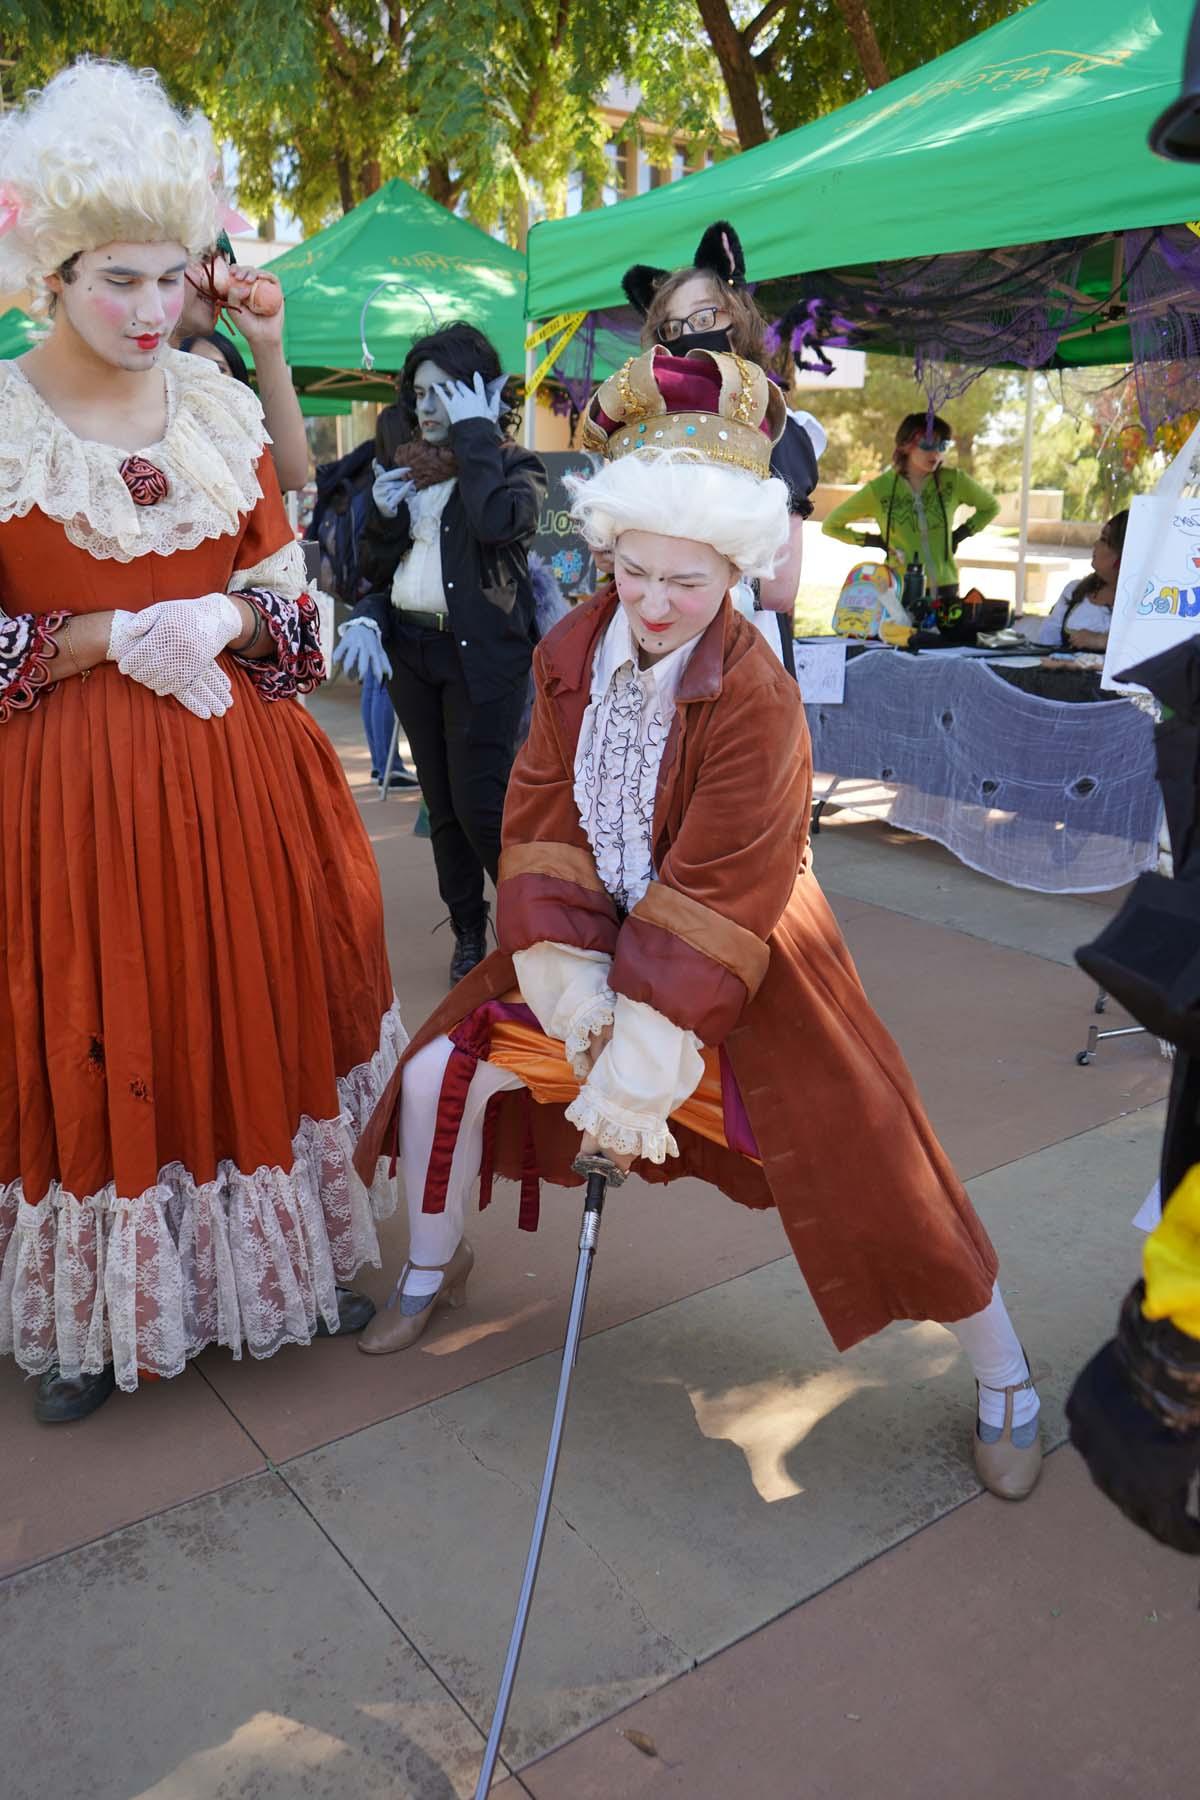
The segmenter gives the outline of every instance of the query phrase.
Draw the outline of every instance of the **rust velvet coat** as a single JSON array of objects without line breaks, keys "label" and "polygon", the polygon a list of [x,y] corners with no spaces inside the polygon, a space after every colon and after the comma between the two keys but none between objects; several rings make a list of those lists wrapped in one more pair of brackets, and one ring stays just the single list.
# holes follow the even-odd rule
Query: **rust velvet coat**
[{"label": "rust velvet coat", "polygon": [[[997,1267],[995,1252],[930,1125],[900,1052],[870,1007],[832,914],[811,870],[807,845],[811,790],[810,744],[797,686],[726,599],[686,667],[660,772],[654,823],[655,882],[625,918],[602,885],[574,803],[574,756],[589,695],[592,662],[617,600],[602,594],[580,606],[547,637],[535,656],[537,696],[530,736],[514,767],[506,805],[498,903],[499,949],[457,986],[412,1041],[409,1054],[516,986],[512,954],[544,940],[608,952],[613,990],[650,1005],[708,1045],[725,1046],[759,1150],[762,1164],[673,1124],[680,1154],[663,1165],[636,1164],[647,1182],[697,1175],[751,1208],[777,1207],[795,1255],[833,1340],[843,1350],[897,1318],[960,1319],[988,1305]],[[580,1137],[557,1106],[532,1106],[539,1172],[554,1183],[568,1182]],[[502,1095],[495,1164],[500,1175],[519,1176],[527,1096]],[[402,1067],[361,1146],[366,1167],[393,1122]]]}]

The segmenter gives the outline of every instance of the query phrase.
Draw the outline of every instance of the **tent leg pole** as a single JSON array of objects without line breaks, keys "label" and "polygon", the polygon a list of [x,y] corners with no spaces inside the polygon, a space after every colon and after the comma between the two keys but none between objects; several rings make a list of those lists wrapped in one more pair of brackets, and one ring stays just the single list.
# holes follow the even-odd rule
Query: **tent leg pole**
[{"label": "tent leg pole", "polygon": [[[527,393],[522,424],[522,442],[525,448],[534,449],[536,436],[536,396]],[[525,379],[527,387],[537,368],[537,355],[535,349],[525,349]]]},{"label": "tent leg pole", "polygon": [[1025,408],[1021,487],[1019,517],[1019,539],[1016,569],[1014,619],[1023,617],[1025,600],[1034,432],[1034,370],[1028,369],[1025,375]]}]

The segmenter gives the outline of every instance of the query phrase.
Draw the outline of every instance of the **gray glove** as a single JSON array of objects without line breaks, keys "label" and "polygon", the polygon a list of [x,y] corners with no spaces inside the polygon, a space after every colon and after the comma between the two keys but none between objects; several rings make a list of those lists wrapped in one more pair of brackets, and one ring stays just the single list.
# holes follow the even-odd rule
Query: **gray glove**
[{"label": "gray glove", "polygon": [[502,375],[486,383],[481,373],[476,372],[471,386],[459,381],[439,385],[438,389],[451,425],[469,419],[484,419],[494,424],[498,422],[506,376]]},{"label": "gray glove", "polygon": [[362,682],[370,673],[381,685],[392,677],[392,667],[383,647],[379,628],[374,620],[362,619],[350,619],[341,629],[340,640],[333,653],[333,661],[349,678]]},{"label": "gray glove", "polygon": [[408,469],[397,468],[380,473],[372,486],[372,499],[379,513],[390,520],[395,518],[401,506],[415,494],[416,488]]}]

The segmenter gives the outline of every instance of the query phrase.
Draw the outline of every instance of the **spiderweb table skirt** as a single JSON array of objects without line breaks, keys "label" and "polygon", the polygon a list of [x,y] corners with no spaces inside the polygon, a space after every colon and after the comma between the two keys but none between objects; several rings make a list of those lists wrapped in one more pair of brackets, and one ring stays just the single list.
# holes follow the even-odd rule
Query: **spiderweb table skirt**
[{"label": "spiderweb table skirt", "polygon": [[901,828],[937,840],[968,866],[1013,886],[1053,893],[1097,892],[1120,886],[1156,864],[1161,805],[1154,775],[1153,721],[1125,698],[1082,704],[1057,702],[1018,690],[977,657],[916,657],[878,649],[847,664],[844,704],[807,706],[818,800],[828,797]]}]

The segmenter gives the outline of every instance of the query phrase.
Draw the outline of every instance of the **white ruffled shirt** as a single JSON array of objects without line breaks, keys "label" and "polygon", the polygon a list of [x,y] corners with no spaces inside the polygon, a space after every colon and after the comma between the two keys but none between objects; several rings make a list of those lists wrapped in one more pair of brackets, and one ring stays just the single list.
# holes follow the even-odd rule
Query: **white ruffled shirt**
[{"label": "white ruffled shirt", "polygon": [[[679,1152],[666,1120],[695,1089],[703,1074],[700,1040],[645,1004],[613,993],[608,985],[609,955],[545,942],[513,955],[522,995],[548,1036],[563,1039],[569,1062],[585,1083],[566,1116],[605,1148],[660,1163]],[[604,886],[623,910],[633,909],[653,880],[652,831],[658,777],[674,714],[676,693],[698,637],[644,670],[638,667],[637,651],[624,610],[618,607],[598,648],[593,666],[589,704],[582,725],[575,758],[575,800]],[[612,1038],[589,1071],[591,1038],[611,1024]]]},{"label": "white ruffled shirt", "polygon": [[399,610],[411,610],[446,613],[448,608],[444,587],[441,551],[441,522],[446,505],[455,486],[455,477],[415,492],[407,502],[413,541],[411,549],[400,561],[394,574],[391,592],[391,604]]}]

